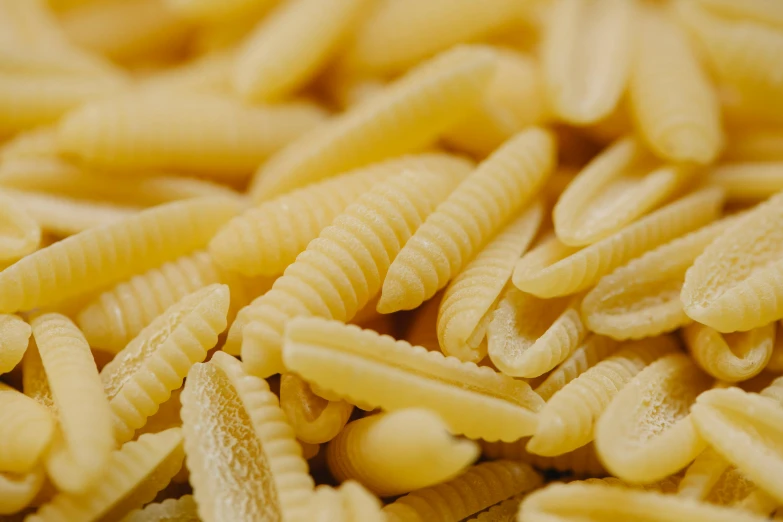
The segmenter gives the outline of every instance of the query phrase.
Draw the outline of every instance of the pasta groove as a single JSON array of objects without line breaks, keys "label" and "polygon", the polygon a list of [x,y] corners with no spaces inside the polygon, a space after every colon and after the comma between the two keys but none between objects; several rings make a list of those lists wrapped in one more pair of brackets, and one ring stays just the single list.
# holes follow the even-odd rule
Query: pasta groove
[{"label": "pasta groove", "polygon": [[728,382],[737,382],[746,380],[760,373],[767,365],[772,355],[775,342],[775,331],[776,325],[774,323],[746,332],[739,332],[731,334],[722,334],[709,327],[694,322],[683,330],[683,337],[694,360],[703,370],[717,379]]},{"label": "pasta groove", "polygon": [[309,502],[307,516],[302,520],[338,520],[344,522],[385,522],[386,518],[381,510],[381,504],[378,499],[365,490],[362,486],[352,479],[343,483],[337,488],[332,488],[326,485],[317,487]]}]

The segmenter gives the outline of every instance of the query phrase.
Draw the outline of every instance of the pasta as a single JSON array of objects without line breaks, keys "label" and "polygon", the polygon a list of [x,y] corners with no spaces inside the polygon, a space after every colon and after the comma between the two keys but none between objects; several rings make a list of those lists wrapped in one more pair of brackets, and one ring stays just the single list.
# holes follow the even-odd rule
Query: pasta
[{"label": "pasta", "polygon": [[497,504],[487,510],[480,513],[475,517],[470,518],[467,522],[515,522],[517,513],[522,499],[524,498],[524,494],[512,497]]},{"label": "pasta", "polygon": [[207,53],[180,66],[153,74],[145,78],[140,86],[141,90],[164,92],[171,94],[177,94],[181,92],[203,92],[219,94],[230,91],[230,74],[234,59],[234,50],[221,50]]},{"label": "pasta", "polygon": [[0,192],[0,240],[0,263],[6,265],[14,262],[37,249],[41,240],[41,228],[34,218],[26,211],[24,203],[20,204],[11,197]]},{"label": "pasta", "polygon": [[21,474],[31,472],[47,449],[52,439],[55,425],[53,417],[47,409],[25,395],[5,384],[0,383],[0,446],[0,471]]},{"label": "pasta", "polygon": [[663,479],[660,481],[647,484],[637,484],[629,483],[615,477],[592,478],[571,482],[581,484],[601,484],[609,487],[634,489],[647,491],[651,491],[663,493],[673,493],[677,492],[679,477],[675,476]]},{"label": "pasta", "polygon": [[41,126],[30,130],[19,133],[12,138],[5,142],[0,147],[0,166],[4,172],[8,167],[8,163],[18,160],[37,158],[53,154],[56,150],[56,127],[52,126]]},{"label": "pasta", "polygon": [[147,433],[158,433],[174,427],[181,427],[182,422],[180,417],[181,403],[180,397],[182,388],[180,388],[171,392],[170,398],[161,404],[155,414],[148,418],[145,424],[134,433],[136,438],[141,435]]},{"label": "pasta", "polygon": [[42,487],[46,477],[42,467],[38,467],[29,473],[23,475],[19,475],[11,473],[0,472],[0,515],[11,514],[15,513],[21,510],[31,502],[39,492]]},{"label": "pasta", "polygon": [[542,471],[554,470],[563,473],[570,473],[577,477],[592,476],[602,476],[607,474],[596,453],[593,443],[582,446],[570,452],[553,457],[545,457],[528,452],[525,447],[530,438],[525,438],[512,442],[491,442],[481,441],[483,455],[491,459],[506,459],[525,462]]},{"label": "pasta", "polygon": [[783,155],[781,145],[783,141],[783,131],[772,128],[742,128],[738,131],[729,135],[722,159],[731,162],[748,162],[783,161]]},{"label": "pasta", "polygon": [[765,199],[783,190],[783,163],[777,162],[759,162],[757,163],[744,163],[726,164],[713,168],[710,172],[707,182],[712,185],[718,186],[724,189],[729,200],[760,200]]},{"label": "pasta", "polygon": [[34,338],[31,338],[29,347],[24,356],[22,363],[22,387],[24,394],[32,399],[37,403],[43,406],[50,412],[56,416],[57,409],[49,385],[40,355],[36,346]]},{"label": "pasta", "polygon": [[350,480],[345,482],[335,489],[325,485],[317,487],[308,504],[307,515],[304,519],[319,522],[326,522],[336,520],[347,522],[382,522],[386,520],[381,510],[380,502],[355,481]]},{"label": "pasta", "polygon": [[28,340],[31,334],[31,328],[24,320],[17,316],[9,314],[0,314],[0,374],[8,373],[15,368],[22,360],[28,347]]},{"label": "pasta", "polygon": [[199,522],[196,503],[191,495],[186,495],[178,499],[169,499],[159,503],[152,503],[147,505],[143,509],[131,512],[122,522]]},{"label": "pasta", "polygon": [[308,384],[295,374],[286,373],[281,376],[279,396],[281,407],[298,440],[311,444],[318,444],[330,441],[341,432],[348,421],[353,411],[353,405],[341,400],[330,401],[322,398],[313,393]]},{"label": "pasta", "polygon": [[771,357],[775,342],[775,331],[776,325],[774,323],[746,332],[740,332],[729,334],[722,334],[709,327],[694,322],[683,330],[683,337],[695,362],[706,372],[717,379],[728,382],[737,382],[746,380],[760,373],[767,365]]}]

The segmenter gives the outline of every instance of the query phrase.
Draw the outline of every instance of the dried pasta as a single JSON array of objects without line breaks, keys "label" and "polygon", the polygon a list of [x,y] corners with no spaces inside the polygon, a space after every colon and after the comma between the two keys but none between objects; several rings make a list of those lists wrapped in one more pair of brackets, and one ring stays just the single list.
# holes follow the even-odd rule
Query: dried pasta
[{"label": "dried pasta", "polygon": [[778,162],[783,161],[783,129],[763,128],[741,128],[736,132],[729,134],[722,159],[731,162],[760,162],[773,161]]},{"label": "dried pasta", "polygon": [[177,499],[169,499],[159,503],[152,503],[139,510],[131,512],[122,522],[200,522],[197,511],[197,506],[192,495],[186,495]]},{"label": "dried pasta", "polygon": [[0,192],[0,264],[7,265],[12,263],[36,250],[39,246],[41,239],[41,228],[36,220],[26,208],[23,202],[18,202],[11,195]]},{"label": "dried pasta", "polygon": [[15,368],[22,360],[28,347],[28,343],[31,333],[31,327],[22,319],[16,315],[8,314],[0,314],[0,374],[8,373]]},{"label": "dried pasta", "polygon": [[783,10],[779,4],[773,0],[750,0],[740,3],[733,2],[732,0],[698,0],[698,3],[719,15],[731,18],[748,19],[776,26],[783,27]]},{"label": "dried pasta", "polygon": [[478,515],[467,520],[467,522],[515,522],[520,503],[524,497],[524,493],[507,499],[478,514]]},{"label": "dried pasta", "polygon": [[717,166],[710,171],[707,182],[712,185],[718,186],[724,189],[729,200],[763,200],[783,190],[783,162],[764,162],[752,163],[731,163]]},{"label": "dried pasta", "polygon": [[0,383],[0,472],[25,473],[31,472],[50,445],[53,436],[55,426],[54,419],[49,410],[32,399],[5,384]]},{"label": "dried pasta", "polygon": [[46,476],[43,468],[39,466],[32,471],[22,475],[12,473],[0,472],[0,515],[12,514],[18,512],[30,504],[41,489],[44,483]]},{"label": "dried pasta", "polygon": [[188,18],[200,20],[220,20],[241,18],[259,10],[263,10],[267,9],[274,4],[274,0],[164,0],[165,4],[177,13]]},{"label": "dried pasta", "polygon": [[341,432],[348,421],[353,411],[353,405],[341,400],[330,401],[320,397],[311,390],[308,384],[295,374],[286,373],[281,376],[279,396],[281,407],[298,440],[311,444],[318,444],[330,441]]},{"label": "dried pasta", "polygon": [[316,522],[329,522],[333,521],[352,522],[383,522],[387,519],[381,511],[381,504],[376,498],[355,481],[350,480],[343,483],[337,488],[332,488],[326,485],[317,487],[308,503],[307,514],[304,519]]},{"label": "dried pasta", "polygon": [[703,370],[717,379],[727,382],[737,382],[746,380],[760,373],[767,365],[771,357],[775,343],[776,326],[774,323],[746,332],[739,332],[728,334],[722,334],[707,326],[696,323],[692,323],[683,329],[683,337],[693,358]]},{"label": "dried pasta", "polygon": [[607,473],[597,454],[593,443],[582,446],[564,454],[552,457],[546,457],[527,452],[526,447],[529,438],[524,438],[513,442],[491,442],[481,441],[483,455],[491,459],[505,459],[523,461],[542,471],[554,470],[558,472],[572,474],[578,477],[603,476]]}]

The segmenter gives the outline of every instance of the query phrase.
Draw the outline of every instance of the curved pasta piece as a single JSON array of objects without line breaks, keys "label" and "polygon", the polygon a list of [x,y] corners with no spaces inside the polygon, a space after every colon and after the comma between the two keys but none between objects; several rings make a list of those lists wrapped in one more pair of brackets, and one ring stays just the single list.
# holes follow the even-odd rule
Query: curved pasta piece
[{"label": "curved pasta piece", "polygon": [[[744,128],[729,135],[722,159],[731,162],[783,162],[783,130],[763,128]],[[732,184],[733,190],[740,190],[740,186]]]},{"label": "curved pasta piece", "polygon": [[564,245],[555,237],[549,239],[523,256],[516,265],[512,279],[513,284],[521,290],[543,298],[548,298],[571,294],[590,288],[603,276],[643,253],[697,228],[706,225],[718,217],[723,203],[723,192],[716,188],[707,188],[682,198],[644,217],[606,238],[581,249]]},{"label": "curved pasta piece", "polygon": [[185,297],[170,307],[145,328],[103,368],[100,374],[113,414],[115,438],[120,442],[130,440],[134,434],[158,409],[159,405],[168,400],[172,391],[179,388],[192,365],[206,359],[207,351],[216,345],[218,334],[226,328],[226,316],[229,303],[229,292],[227,286],[215,284],[208,286]]},{"label": "curved pasta piece", "polygon": [[562,119],[568,122],[581,125],[595,122],[610,114],[619,101],[627,83],[630,70],[633,44],[635,3],[623,0],[602,0],[590,2],[583,0],[560,0],[554,4],[549,16],[542,42],[542,63],[550,103],[554,112]]},{"label": "curved pasta piece", "polygon": [[614,397],[596,424],[595,431],[595,443],[600,458],[609,471],[622,479],[635,483],[651,483],[676,473],[690,463],[706,447],[706,443],[697,433],[689,416],[689,410],[698,395],[712,386],[712,379],[701,371],[686,354],[678,353],[663,357],[646,367]]},{"label": "curved pasta piece", "polygon": [[488,242],[454,279],[445,290],[438,314],[437,325],[439,342],[444,354],[454,356],[464,361],[479,362],[488,354],[486,336],[492,313],[504,288],[510,279],[515,263],[533,240],[542,220],[543,204],[538,200],[527,210],[512,221]]},{"label": "curved pasta piece", "polygon": [[512,496],[518,495],[534,489],[543,483],[541,476],[525,463],[502,460],[478,464],[469,468],[462,474],[444,483],[410,493],[385,506],[383,510],[389,522],[421,522],[425,521],[458,522]]},{"label": "curved pasta piece", "polygon": [[307,501],[312,494],[313,482],[293,433],[278,405],[277,398],[262,379],[248,375],[239,361],[222,352],[216,352],[210,362],[196,364],[190,370],[182,396],[182,416],[188,467],[199,514],[204,522],[230,520],[238,522],[262,519],[277,520],[297,520],[304,512]]},{"label": "curved pasta piece", "polygon": [[467,522],[515,522],[517,513],[521,502],[525,494],[514,496],[499,503],[482,512],[478,515],[467,520]]},{"label": "curved pasta piece", "polygon": [[0,298],[0,312],[10,312],[48,305],[93,290],[151,268],[204,246],[215,231],[236,213],[237,208],[234,200],[217,197],[194,199],[171,203],[150,209],[120,221],[82,232],[29,255],[0,273],[0,286],[4,289]]},{"label": "curved pasta piece", "polygon": [[12,473],[0,472],[0,515],[8,515],[16,513],[28,506],[32,502],[43,486],[46,476],[43,467],[39,466],[28,473],[20,475]]},{"label": "curved pasta piece", "polygon": [[447,199],[432,213],[395,258],[384,281],[378,311],[382,313],[390,313],[398,310],[415,308],[431,297],[457,275],[476,253],[541,187],[554,166],[555,144],[552,134],[538,127],[533,127],[516,135],[495,152],[461,183]]},{"label": "curved pasta piece", "polygon": [[158,433],[174,427],[181,427],[182,422],[180,417],[181,403],[180,397],[182,388],[171,391],[171,397],[161,404],[156,412],[148,418],[144,425],[135,432],[135,439],[141,435],[147,433]]},{"label": "curved pasta piece", "polygon": [[311,444],[318,444],[330,441],[341,432],[348,421],[353,411],[353,405],[341,400],[329,401],[314,394],[307,383],[295,374],[286,373],[281,376],[280,385],[280,405],[298,440]]},{"label": "curved pasta piece", "polygon": [[783,373],[783,321],[778,321],[775,334],[775,341],[770,358],[765,369],[771,372],[779,373]]},{"label": "curved pasta piece", "polygon": [[349,423],[328,445],[326,456],[331,474],[341,482],[351,479],[358,481],[372,492],[382,497],[395,496],[444,482],[458,475],[478,457],[479,449],[473,441],[455,439],[448,434],[447,426],[436,414],[424,409],[410,408],[366,417]]},{"label": "curved pasta piece", "polygon": [[30,215],[23,202],[15,201],[11,194],[0,192],[0,264],[7,265],[35,251],[39,246],[41,239],[41,227],[34,217]]},{"label": "curved pasta piece", "polygon": [[668,477],[660,480],[660,481],[647,484],[637,484],[629,483],[615,477],[610,476],[601,478],[590,478],[582,480],[570,482],[572,484],[603,485],[607,487],[624,488],[658,492],[663,493],[676,493],[680,479],[676,476]]},{"label": "curved pasta piece", "polygon": [[48,410],[37,402],[7,385],[0,382],[0,470],[13,473],[28,473],[33,469],[48,448],[53,436],[55,425],[54,418]]},{"label": "curved pasta piece", "polygon": [[506,459],[525,462],[542,471],[554,470],[561,473],[568,473],[578,477],[603,476],[607,473],[598,457],[593,443],[582,446],[564,454],[552,457],[546,457],[527,452],[526,447],[529,438],[524,438],[513,442],[492,442],[480,441],[483,455],[491,459]]},{"label": "curved pasta piece", "polygon": [[[352,319],[378,292],[391,263],[414,232],[441,200],[445,199],[459,180],[450,174],[432,171],[406,171],[378,185],[355,201],[312,241],[297,259],[274,284],[271,290],[240,311],[227,340],[226,351],[241,338],[242,361],[251,374],[269,376],[284,369],[281,356],[282,338],[286,322],[296,316],[317,316],[346,321]],[[240,320],[247,322],[247,326],[237,325]]]},{"label": "curved pasta piece", "polygon": [[249,190],[251,198],[256,202],[269,199],[303,186],[370,163],[424,147],[470,112],[477,106],[494,70],[494,65],[491,54],[483,48],[464,46],[446,52],[418,67],[388,86],[381,92],[293,143],[271,159],[257,172]]},{"label": "curved pasta piece", "polygon": [[385,522],[387,517],[381,512],[381,502],[355,481],[350,480],[343,483],[337,488],[332,488],[326,485],[322,485],[316,488],[308,503],[306,516],[302,520],[307,520],[323,522],[339,521],[344,522]]},{"label": "curved pasta piece", "polygon": [[683,337],[693,358],[703,370],[717,379],[728,382],[737,382],[746,380],[760,373],[766,366],[771,357],[775,342],[775,331],[776,325],[774,323],[746,332],[739,332],[728,334],[722,334],[707,326],[694,322],[683,329]]},{"label": "curved pasta piece", "polygon": [[460,158],[444,154],[429,153],[390,159],[312,184],[283,195],[248,210],[225,225],[210,242],[209,251],[219,265],[247,276],[263,275],[270,276],[281,274],[320,232],[353,202],[375,185],[406,169],[451,172],[458,177],[462,177],[470,171],[472,164]]},{"label": "curved pasta piece", "polygon": [[274,0],[164,0],[165,4],[177,13],[187,18],[209,22],[216,22],[241,18],[248,16],[253,13],[262,12],[275,4]]},{"label": "curved pasta piece", "polygon": [[720,187],[726,192],[727,200],[763,200],[783,190],[783,162],[766,161],[755,163],[732,163],[720,165],[710,170],[706,180],[708,184]]},{"label": "curved pasta piece", "polygon": [[675,162],[693,162],[705,164],[714,160],[722,148],[724,139],[721,126],[719,105],[716,92],[702,68],[684,32],[662,12],[649,6],[641,11],[639,33],[636,45],[636,58],[631,72],[629,86],[629,100],[636,127],[648,146],[661,158]]},{"label": "curved pasta piece", "polygon": [[296,318],[287,326],[284,360],[287,367],[307,380],[347,398],[359,400],[390,411],[413,407],[425,407],[439,414],[453,433],[489,440],[514,440],[530,434],[535,427],[536,412],[543,406],[543,402],[526,383],[495,372],[489,368],[481,367],[419,347],[357,327],[317,318]]},{"label": "curved pasta piece", "polygon": [[162,502],[149,504],[142,509],[130,513],[122,522],[200,522],[197,511],[197,506],[192,495],[186,495],[176,499],[167,499]]},{"label": "curved pasta piece", "polygon": [[181,430],[177,427],[160,433],[144,435],[136,441],[127,442],[120,449],[113,452],[101,480],[93,487],[84,493],[76,494],[61,492],[40,507],[37,512],[27,517],[25,522],[52,522],[66,520],[70,522],[83,522],[121,520],[125,515],[151,501],[168,483],[173,475],[180,469],[184,457]]},{"label": "curved pasta piece", "polygon": [[28,347],[28,343],[31,333],[31,327],[22,319],[16,315],[6,314],[0,314],[0,374],[9,372],[15,368],[22,360]]},{"label": "curved pasta piece", "polygon": [[544,456],[554,456],[571,451],[592,441],[594,437],[594,427],[613,399],[639,372],[659,358],[677,351],[679,346],[671,335],[628,343],[617,352],[598,363],[571,381],[551,397],[539,413],[537,429],[527,446],[527,451]]}]

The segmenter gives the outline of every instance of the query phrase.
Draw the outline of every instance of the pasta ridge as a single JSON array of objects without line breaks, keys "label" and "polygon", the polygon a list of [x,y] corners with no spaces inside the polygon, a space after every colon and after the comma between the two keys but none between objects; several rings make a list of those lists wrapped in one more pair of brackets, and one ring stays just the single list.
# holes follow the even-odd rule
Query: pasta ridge
[{"label": "pasta ridge", "polygon": [[696,323],[692,323],[684,328],[682,335],[694,360],[703,370],[717,379],[727,382],[737,382],[747,380],[760,373],[767,365],[773,353],[775,341],[776,325],[773,323],[745,332],[724,335],[707,326]]},{"label": "pasta ridge", "polygon": [[342,432],[353,411],[353,405],[340,399],[328,400],[314,393],[309,384],[294,373],[286,373],[281,376],[280,385],[280,405],[298,440],[310,444],[321,444],[329,441]]},{"label": "pasta ridge", "polygon": [[47,449],[53,437],[55,428],[55,420],[49,410],[39,403],[4,383],[0,383],[0,432],[4,444],[0,448],[0,465],[5,472],[20,473],[26,473],[32,471]]},{"label": "pasta ridge", "polygon": [[17,513],[29,505],[39,492],[43,485],[46,477],[45,472],[42,467],[38,466],[32,472],[22,475],[12,473],[0,472],[0,515]]},{"label": "pasta ridge", "polygon": [[158,503],[152,503],[139,510],[133,512],[126,517],[125,522],[198,522],[197,507],[192,495],[185,495],[177,499],[170,498]]}]

